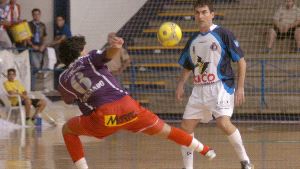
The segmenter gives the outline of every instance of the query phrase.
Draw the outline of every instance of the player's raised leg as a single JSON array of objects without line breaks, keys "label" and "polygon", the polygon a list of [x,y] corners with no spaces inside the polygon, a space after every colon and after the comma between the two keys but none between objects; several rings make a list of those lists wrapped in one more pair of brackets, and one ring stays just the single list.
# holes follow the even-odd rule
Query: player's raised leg
[{"label": "player's raised leg", "polygon": [[203,144],[198,140],[192,137],[192,136],[181,129],[171,126],[159,119],[159,122],[155,125],[148,129],[143,131],[145,133],[151,135],[160,136],[158,137],[166,138],[177,143],[177,144],[188,147],[188,148],[201,154],[211,160],[211,159],[215,158],[216,155],[213,149],[209,148],[208,146]]}]

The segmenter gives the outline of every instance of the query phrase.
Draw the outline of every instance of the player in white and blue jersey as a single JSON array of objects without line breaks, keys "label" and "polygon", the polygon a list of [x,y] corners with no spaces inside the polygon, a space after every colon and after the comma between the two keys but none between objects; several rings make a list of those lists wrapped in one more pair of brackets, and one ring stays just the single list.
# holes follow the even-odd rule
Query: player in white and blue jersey
[{"label": "player in white and blue jersey", "polygon": [[[234,36],[233,33],[219,26],[215,25],[212,21],[214,17],[213,6],[209,0],[198,0],[194,5],[195,19],[199,26],[199,32],[192,36],[186,45],[179,59],[179,63],[184,69],[177,87],[176,94],[177,100],[181,101],[184,93],[184,85],[192,71],[194,76],[194,87],[192,93],[186,106],[181,125],[184,130],[192,135],[196,126],[199,122],[206,123],[215,118],[217,125],[227,136],[239,158],[243,169],[252,169],[253,167],[244,147],[242,139],[239,130],[232,124],[230,119],[233,113],[234,105],[239,106],[245,101],[244,92],[244,83],[246,68],[246,64],[243,53],[238,42]],[[185,169],[193,169],[193,153],[187,147],[182,147],[182,153]],[[235,90],[234,73],[231,66],[231,61],[236,62],[238,67],[237,87]]]}]

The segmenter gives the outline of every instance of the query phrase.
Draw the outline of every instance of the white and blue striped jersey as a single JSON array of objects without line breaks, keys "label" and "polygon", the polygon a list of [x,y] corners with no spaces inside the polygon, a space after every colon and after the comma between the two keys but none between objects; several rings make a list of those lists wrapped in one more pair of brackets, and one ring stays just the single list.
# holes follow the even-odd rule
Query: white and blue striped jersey
[{"label": "white and blue striped jersey", "polygon": [[227,92],[231,94],[234,92],[234,73],[231,66],[231,61],[236,62],[240,60],[240,58],[244,57],[243,51],[241,49],[238,42],[234,36],[233,33],[221,27],[216,25],[212,25],[209,32],[203,33],[197,33],[192,36],[187,43],[179,59],[178,63],[184,68],[189,70],[193,70],[194,76],[194,84],[199,84],[201,85],[214,83],[221,80]]}]

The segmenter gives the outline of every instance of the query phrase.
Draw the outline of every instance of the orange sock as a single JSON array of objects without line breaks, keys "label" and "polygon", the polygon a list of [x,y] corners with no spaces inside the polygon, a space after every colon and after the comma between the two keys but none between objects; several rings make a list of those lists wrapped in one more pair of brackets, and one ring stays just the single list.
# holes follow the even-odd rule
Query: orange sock
[{"label": "orange sock", "polygon": [[171,126],[171,131],[168,137],[168,139],[169,139],[177,143],[178,144],[183,145],[188,147],[192,143],[193,137],[182,130],[178,128],[172,127]]},{"label": "orange sock", "polygon": [[75,162],[84,157],[83,147],[81,142],[79,138],[79,136],[71,134],[63,134],[64,140],[68,151],[73,161],[74,162]]},{"label": "orange sock", "polygon": [[206,154],[210,149],[208,146],[204,145],[203,149],[200,153],[203,155],[207,155]]}]

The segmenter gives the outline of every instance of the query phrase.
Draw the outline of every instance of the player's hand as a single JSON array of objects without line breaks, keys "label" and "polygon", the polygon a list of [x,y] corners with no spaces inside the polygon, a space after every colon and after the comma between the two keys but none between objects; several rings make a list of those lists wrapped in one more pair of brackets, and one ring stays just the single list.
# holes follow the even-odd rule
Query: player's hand
[{"label": "player's hand", "polygon": [[175,96],[176,94],[176,100],[180,102],[184,101],[183,100],[184,93],[184,89],[183,85],[181,85],[179,84],[176,90]]},{"label": "player's hand", "polygon": [[238,88],[235,92],[235,101],[234,99],[235,106],[241,106],[245,101],[244,88]]},{"label": "player's hand", "polygon": [[123,44],[124,44],[124,40],[122,38],[118,37],[114,37],[111,42],[111,44],[110,42],[111,47],[116,48],[122,48]]},{"label": "player's hand", "polygon": [[124,41],[121,37],[117,37],[116,33],[109,33],[108,37],[108,41],[109,45],[113,48],[122,48],[123,43],[124,45]]}]

